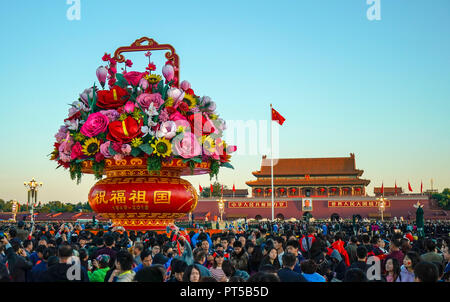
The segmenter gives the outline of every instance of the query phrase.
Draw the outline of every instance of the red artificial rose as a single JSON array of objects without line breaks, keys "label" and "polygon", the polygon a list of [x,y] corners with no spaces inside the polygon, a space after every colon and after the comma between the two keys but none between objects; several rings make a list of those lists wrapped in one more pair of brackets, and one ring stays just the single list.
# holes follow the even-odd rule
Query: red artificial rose
[{"label": "red artificial rose", "polygon": [[167,107],[165,108],[167,112],[169,115],[175,113],[176,111],[176,109],[174,107],[170,106],[171,107]]},{"label": "red artificial rose", "polygon": [[132,139],[142,135],[141,128],[143,124],[142,120],[137,121],[130,116],[129,116],[123,121],[116,121],[109,123],[108,128],[109,128],[109,132],[106,139],[116,142],[123,143],[129,143]]},{"label": "red artificial rose", "polygon": [[199,131],[200,128],[202,131],[202,135],[208,135],[214,132],[215,130],[212,123],[201,113],[195,113],[193,114],[188,116],[187,118],[191,126],[191,129],[193,129],[193,131]]},{"label": "red artificial rose", "polygon": [[184,102],[180,102],[180,105],[179,103],[178,108],[182,111],[189,111],[189,106]]},{"label": "red artificial rose", "polygon": [[137,86],[144,75],[144,73],[133,71],[129,71],[131,72],[127,72],[123,73],[124,78],[126,79],[128,83],[134,86]]},{"label": "red artificial rose", "polygon": [[193,90],[190,88],[186,90],[185,93],[193,96],[195,95]]},{"label": "red artificial rose", "polygon": [[101,90],[97,92],[97,106],[104,109],[115,109],[119,107],[124,105],[126,101],[128,101],[129,98],[127,90],[122,88],[118,86],[113,86],[111,90]]},{"label": "red artificial rose", "polygon": [[100,152],[98,152],[95,156],[95,160],[96,162],[100,162],[105,158],[103,154]]}]

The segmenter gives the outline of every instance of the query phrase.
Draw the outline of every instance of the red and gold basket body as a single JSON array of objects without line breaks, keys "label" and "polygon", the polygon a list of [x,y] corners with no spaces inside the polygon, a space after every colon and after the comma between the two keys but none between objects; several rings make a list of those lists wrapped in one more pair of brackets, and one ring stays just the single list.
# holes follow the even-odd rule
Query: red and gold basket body
[{"label": "red and gold basket body", "polygon": [[[114,224],[122,226],[128,230],[151,230],[164,229],[176,219],[184,216],[194,210],[198,201],[198,196],[196,191],[189,182],[180,177],[184,175],[191,175],[190,167],[180,159],[174,159],[169,162],[162,162],[161,171],[148,172],[146,158],[125,157],[123,160],[106,159],[104,171],[107,177],[99,181],[91,188],[88,198],[91,208],[104,217],[112,220]],[[203,162],[195,165],[193,174],[197,175],[209,173],[210,163]],[[83,173],[92,174],[92,162],[83,162]]]}]

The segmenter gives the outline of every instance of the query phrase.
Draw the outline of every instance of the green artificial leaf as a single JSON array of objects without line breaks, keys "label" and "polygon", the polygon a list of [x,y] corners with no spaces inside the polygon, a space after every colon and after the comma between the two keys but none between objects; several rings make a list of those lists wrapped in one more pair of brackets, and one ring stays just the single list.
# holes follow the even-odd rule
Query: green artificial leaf
[{"label": "green artificial leaf", "polygon": [[111,144],[108,148],[108,151],[111,156],[113,156],[117,154],[117,153],[111,146]]},{"label": "green artificial leaf", "polygon": [[163,89],[164,85],[164,80],[162,80],[158,83],[157,88],[157,92],[161,94],[162,94]]},{"label": "green artificial leaf", "polygon": [[196,163],[202,163],[202,158],[196,157],[190,159],[192,160],[192,161]]},{"label": "green artificial leaf", "polygon": [[234,168],[230,163],[226,162],[224,163],[222,163],[221,166],[224,167],[234,169]]},{"label": "green artificial leaf", "polygon": [[148,144],[143,144],[139,146],[140,149],[147,154],[150,155],[153,153],[153,148]]},{"label": "green artificial leaf", "polygon": [[117,80],[116,85],[122,88],[126,88],[128,86],[128,82],[127,81],[124,77],[123,74],[118,73],[116,74],[116,78]]},{"label": "green artificial leaf", "polygon": [[161,168],[161,160],[159,157],[153,156],[155,157],[151,157],[147,158],[147,170],[150,172],[155,171],[159,171]]},{"label": "green artificial leaf", "polygon": [[132,148],[131,155],[134,157],[138,157],[141,152],[141,149],[137,148]]},{"label": "green artificial leaf", "polygon": [[168,91],[170,86],[169,85],[165,85],[163,89],[162,88],[162,92],[161,95],[163,100],[166,100],[167,96],[167,91]]}]

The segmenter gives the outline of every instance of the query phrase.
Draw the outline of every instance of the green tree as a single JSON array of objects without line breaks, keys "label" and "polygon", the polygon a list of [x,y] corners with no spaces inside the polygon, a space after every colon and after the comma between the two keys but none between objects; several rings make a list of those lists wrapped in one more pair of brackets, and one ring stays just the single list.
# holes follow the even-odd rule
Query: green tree
[{"label": "green tree", "polygon": [[[221,195],[221,191],[222,185],[218,182],[217,181],[213,183],[213,189],[212,196],[215,197],[220,197]],[[209,185],[208,187],[204,187],[202,193],[201,192],[200,196],[206,198],[210,197],[210,195],[211,191]],[[229,188],[225,185],[224,186],[224,190]]]},{"label": "green tree", "polygon": [[438,193],[432,194],[432,198],[437,201],[439,206],[445,210],[450,210],[450,190],[449,188],[445,188],[442,193]]}]

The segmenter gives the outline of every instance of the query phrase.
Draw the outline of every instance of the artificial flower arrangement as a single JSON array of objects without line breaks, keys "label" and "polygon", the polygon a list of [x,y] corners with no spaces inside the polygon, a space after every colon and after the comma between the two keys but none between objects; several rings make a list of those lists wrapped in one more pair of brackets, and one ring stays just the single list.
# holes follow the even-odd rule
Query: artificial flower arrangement
[{"label": "artificial flower arrangement", "polygon": [[[106,159],[111,158],[119,160],[127,156],[147,158],[147,171],[161,170],[161,161],[169,161],[173,158],[182,158],[193,170],[195,163],[210,162],[210,177],[217,176],[220,167],[233,168],[230,162],[230,153],[236,151],[236,146],[229,146],[221,138],[226,127],[225,122],[216,112],[216,104],[207,96],[200,97],[195,94],[189,82],[181,81],[180,88],[176,87],[178,80],[175,76],[175,66],[168,60],[162,70],[163,77],[151,72],[156,70],[156,66],[150,60],[151,52],[146,52],[149,64],[145,72],[131,71],[127,72],[126,68],[134,64],[129,60],[125,60],[125,68],[122,73],[117,73],[117,61],[106,53],[101,59],[109,65],[99,67],[95,72],[103,90],[98,89],[95,85],[81,93],[79,99],[71,104],[68,115],[55,137],[54,150],[51,154],[51,160],[57,161],[59,166],[70,170],[71,178],[80,182],[82,174],[82,161],[91,161],[96,179],[102,179]],[[107,80],[109,89],[104,89]]]}]

